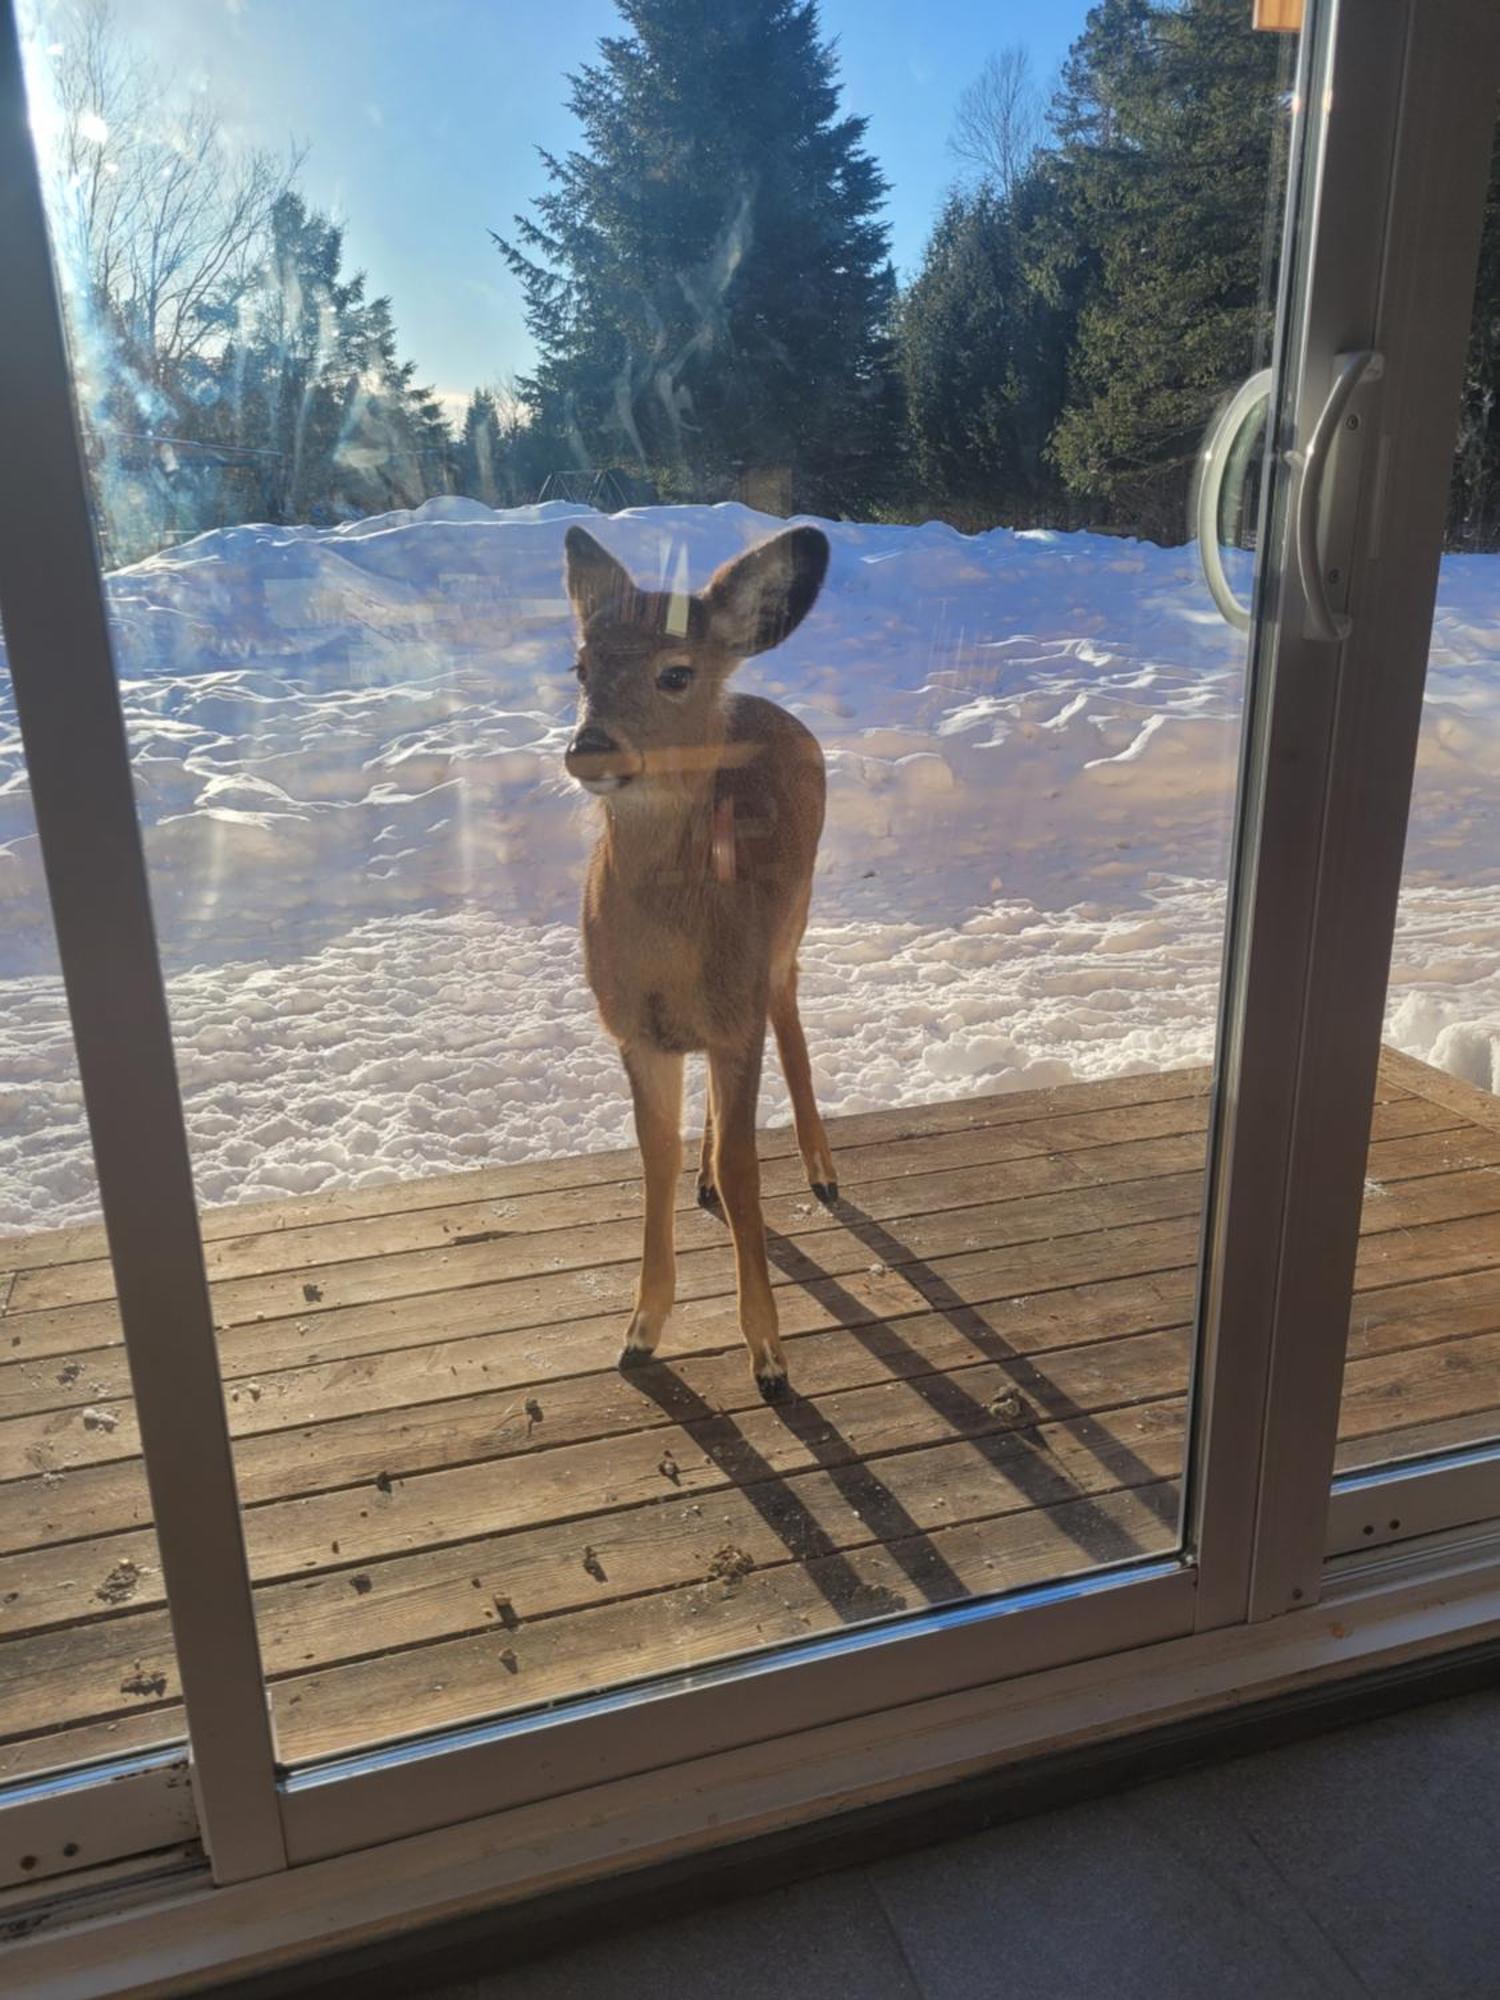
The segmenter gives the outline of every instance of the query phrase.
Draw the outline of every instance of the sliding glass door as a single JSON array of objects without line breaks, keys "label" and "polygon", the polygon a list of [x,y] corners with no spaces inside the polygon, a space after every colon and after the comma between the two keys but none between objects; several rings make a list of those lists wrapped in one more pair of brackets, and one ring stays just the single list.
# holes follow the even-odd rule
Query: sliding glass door
[{"label": "sliding glass door", "polygon": [[[53,784],[39,827],[79,1026],[112,1252],[66,1206],[87,1154],[42,1104],[35,1136],[70,1165],[9,1215],[14,1399],[0,1415],[25,1574],[55,1578],[0,1659],[71,1663],[9,1726],[18,1771],[140,1757],[189,1733],[216,1870],[226,1880],[673,1761],[1286,1609],[1316,1593],[1364,1162],[1400,1209],[1488,1165],[1393,1059],[1379,1073],[1368,964],[1390,915],[1357,851],[1359,678],[1374,642],[1394,686],[1421,669],[1440,526],[1428,460],[1457,395],[1476,240],[1486,24],[1471,5],[1314,7],[1302,36],[1259,32],[1241,0],[1077,12],[1028,66],[959,5],[878,42],[836,7],[578,8],[504,38],[487,8],[451,46],[399,16],[320,14],[78,13],[39,2],[21,13],[36,165],[4,217],[18,241],[46,215],[69,346],[0,353],[41,415],[66,413],[75,533],[46,588],[95,608],[52,658],[37,570],[0,576],[27,753]],[[66,772],[66,703],[92,720],[118,812],[132,771],[140,835],[113,893],[140,1012],[111,1041],[88,891],[107,801]],[[745,981],[771,1008],[757,1198],[748,1201],[732,1106],[754,1042],[729,1002]],[[487,70],[530,157],[468,160]],[[124,1670],[172,1604],[182,1657],[131,1693]],[[103,1078],[135,1060],[150,1187]],[[912,143],[958,99],[957,158]],[[42,1506],[59,1476],[91,1497],[71,1524]],[[1338,907],[1357,913],[1361,951],[1336,949]],[[16,893],[33,929],[43,909],[37,872]],[[1328,1055],[1338,982],[1358,988]],[[128,1594],[78,1597],[131,1564]],[[221,1592],[184,1617],[210,1561]]]}]

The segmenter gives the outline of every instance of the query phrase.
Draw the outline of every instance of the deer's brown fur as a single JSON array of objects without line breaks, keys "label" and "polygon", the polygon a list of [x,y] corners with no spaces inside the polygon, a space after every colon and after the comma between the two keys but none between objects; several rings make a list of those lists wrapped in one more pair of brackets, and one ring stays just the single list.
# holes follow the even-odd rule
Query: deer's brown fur
[{"label": "deer's brown fur", "polygon": [[766,699],[730,692],[726,682],[743,659],[779,643],[811,609],[828,563],[827,539],[814,528],[791,529],[724,566],[698,595],[640,590],[594,538],[575,526],[567,536],[567,581],[580,630],[581,713],[566,761],[573,775],[603,798],[602,824],[588,870],[582,917],[586,972],[604,1024],[619,1044],[632,1092],[647,1195],[641,1275],[623,1359],[636,1361],[653,1353],[675,1294],[674,1212],[682,1157],[680,1126],[683,1057],[702,1051],[709,1067],[709,1111],[700,1158],[699,1200],[725,1213],[734,1236],[741,1326],[763,1394],[774,1398],[786,1385],[761,1217],[755,1119],[766,1024],[774,1025],[809,1181],[822,1200],[837,1200],[834,1168],[816,1103],[797,1005],[797,953],[806,922],[825,799],[824,763],[817,741],[798,720]]}]

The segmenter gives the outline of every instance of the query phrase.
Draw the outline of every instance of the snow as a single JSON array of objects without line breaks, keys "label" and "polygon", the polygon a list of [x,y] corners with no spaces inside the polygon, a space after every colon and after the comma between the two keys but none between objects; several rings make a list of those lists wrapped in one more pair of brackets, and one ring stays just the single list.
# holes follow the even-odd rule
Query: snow
[{"label": "snow", "polygon": [[[720,560],[782,525],[739,506],[638,509],[606,519],[566,502],[501,512],[449,498],[335,529],[243,527],[211,533],[108,579],[119,663],[201,1199],[214,1204],[626,1143],[630,1124],[615,1053],[594,1020],[578,958],[575,909],[593,812],[560,770],[574,699],[561,544],[567,522],[583,517],[643,581],[699,584]],[[787,645],[742,669],[741,685],[784,702],[814,727],[830,760],[830,810],[803,964],[803,1005],[822,1103],[830,1113],[1204,1061],[1211,1049],[1244,666],[1243,642],[1214,613],[1191,551],[1085,534],[826,523],[834,555],[823,598]],[[1443,568],[1389,1022],[1396,1043],[1488,1088],[1500,1087],[1500,871],[1489,832],[1500,765],[1500,557],[1450,557]],[[92,1178],[8,681],[0,682],[0,1229],[46,1227],[94,1212]],[[787,1114],[773,1062],[766,1112]]]}]

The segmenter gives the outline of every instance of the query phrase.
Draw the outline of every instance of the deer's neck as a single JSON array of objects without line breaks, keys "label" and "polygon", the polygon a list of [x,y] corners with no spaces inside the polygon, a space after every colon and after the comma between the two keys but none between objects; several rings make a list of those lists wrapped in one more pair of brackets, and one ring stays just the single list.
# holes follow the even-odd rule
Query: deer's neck
[{"label": "deer's neck", "polygon": [[611,797],[605,800],[599,855],[607,875],[639,896],[678,898],[700,894],[714,876],[716,834],[718,847],[723,847],[723,828],[716,828],[716,788],[712,778],[696,786],[651,800]]}]

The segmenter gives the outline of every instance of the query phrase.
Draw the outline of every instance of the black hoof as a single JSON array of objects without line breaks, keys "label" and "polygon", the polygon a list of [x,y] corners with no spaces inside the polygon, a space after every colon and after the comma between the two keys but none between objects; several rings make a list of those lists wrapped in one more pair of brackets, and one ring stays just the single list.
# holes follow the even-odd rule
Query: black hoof
[{"label": "black hoof", "polygon": [[788,1378],[784,1375],[766,1377],[756,1376],[756,1383],[762,1398],[767,1403],[778,1403],[787,1400],[791,1393]]},{"label": "black hoof", "polygon": [[633,1371],[649,1365],[655,1360],[654,1350],[625,1346],[621,1351],[618,1360],[618,1368],[622,1371]]},{"label": "black hoof", "polygon": [[697,1201],[699,1206],[710,1212],[717,1212],[720,1208],[720,1199],[717,1189],[712,1183],[700,1182],[697,1189]]},{"label": "black hoof", "polygon": [[837,1183],[811,1183],[811,1191],[817,1200],[827,1207],[832,1207],[839,1201],[839,1189]]}]

